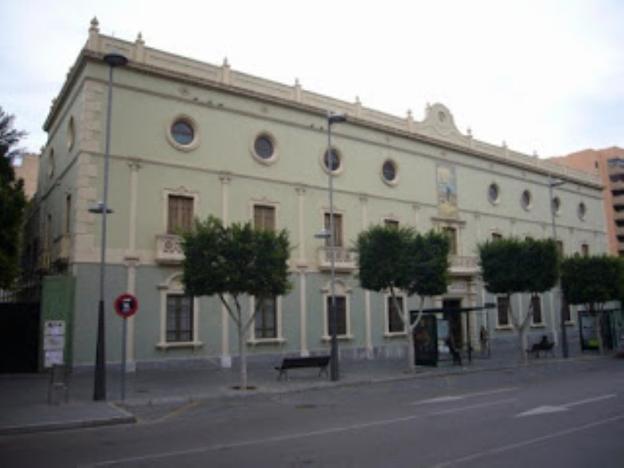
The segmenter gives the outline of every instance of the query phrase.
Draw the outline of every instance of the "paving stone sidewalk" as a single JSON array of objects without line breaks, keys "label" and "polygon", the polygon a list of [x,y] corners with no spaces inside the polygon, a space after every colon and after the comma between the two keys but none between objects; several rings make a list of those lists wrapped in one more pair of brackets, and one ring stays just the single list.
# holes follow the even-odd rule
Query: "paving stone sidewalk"
[{"label": "paving stone sidewalk", "polygon": [[[509,356],[498,358],[481,358],[477,356],[471,363],[464,362],[463,366],[455,366],[447,361],[440,362],[438,367],[418,367],[415,373],[405,372],[405,359],[345,360],[341,362],[339,382],[331,382],[325,377],[319,377],[316,369],[304,369],[289,371],[289,380],[277,381],[277,372],[269,364],[249,363],[249,385],[255,386],[255,390],[243,392],[232,388],[239,382],[238,368],[221,369],[216,362],[204,361],[202,365],[190,368],[138,370],[126,375],[126,395],[123,408],[151,404],[182,403],[186,401],[220,398],[243,398],[249,395],[295,392],[304,390],[330,388],[335,386],[362,385],[369,383],[467,373],[490,371],[516,367],[518,363],[517,358]],[[135,417],[120,406],[120,369],[110,368],[107,374],[107,402],[92,402],[93,376],[92,371],[75,372],[71,377],[69,388],[69,403],[61,402],[57,405],[47,404],[47,398],[49,374],[5,375],[0,377],[0,435],[87,427],[110,424],[130,423],[135,421]],[[531,360],[530,365],[554,365],[563,361],[557,358]]]}]

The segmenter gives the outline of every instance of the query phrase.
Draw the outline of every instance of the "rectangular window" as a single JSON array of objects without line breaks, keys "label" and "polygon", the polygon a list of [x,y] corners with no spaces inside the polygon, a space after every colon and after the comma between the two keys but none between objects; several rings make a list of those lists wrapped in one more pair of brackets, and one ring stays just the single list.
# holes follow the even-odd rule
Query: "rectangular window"
[{"label": "rectangular window", "polygon": [[384,220],[384,224],[386,227],[397,228],[398,230],[399,226],[399,221],[391,219],[386,219]]},{"label": "rectangular window", "polygon": [[449,248],[450,246],[449,253],[451,255],[457,255],[458,250],[457,239],[457,231],[454,227],[446,226],[443,229],[443,233],[448,237],[449,241]]},{"label": "rectangular window", "polygon": [[65,234],[70,234],[71,226],[71,194],[66,195],[65,214]]},{"label": "rectangular window", "polygon": [[[346,297],[342,296],[335,296],[335,310],[337,321],[337,325],[336,332],[337,336],[343,336],[347,335],[347,325],[346,302]],[[331,296],[327,296],[327,327],[329,336],[331,336],[333,331],[332,310],[332,301]]]},{"label": "rectangular window", "polygon": [[277,338],[277,301],[275,297],[270,297],[266,298],[258,298],[256,304],[257,311],[254,320],[254,328],[255,338],[260,339],[273,338]]},{"label": "rectangular window", "polygon": [[497,299],[497,318],[499,327],[505,327],[510,325],[509,317],[509,301],[508,297],[504,296],[498,296]]},{"label": "rectangular window", "polygon": [[275,207],[266,205],[254,205],[253,209],[254,213],[254,228],[259,229],[274,231],[276,223],[275,220]]},{"label": "rectangular window", "polygon": [[175,195],[168,195],[168,215],[167,234],[177,234],[181,231],[186,231],[191,230],[193,219],[193,207],[194,199],[191,197]]},{"label": "rectangular window", "polygon": [[532,296],[531,299],[531,304],[533,312],[532,319],[532,323],[535,324],[542,324],[543,322],[542,312],[541,307],[541,301],[539,296]]},{"label": "rectangular window", "polygon": [[403,315],[402,313],[404,305],[403,297],[395,297],[398,304],[398,310],[395,306],[391,296],[387,297],[388,325],[388,333],[397,333],[404,332],[405,330],[404,324],[402,319]]},{"label": "rectangular window", "polygon": [[585,257],[589,256],[589,245],[585,243],[584,242],[581,246],[581,255]]},{"label": "rectangular window", "polygon": [[[343,245],[342,215],[334,213],[334,242],[336,247],[342,247]],[[324,225],[325,229],[329,232],[330,228],[330,214],[325,212],[324,221]],[[326,246],[330,246],[330,240],[329,237],[326,241]]]},{"label": "rectangular window", "polygon": [[167,342],[189,342],[193,341],[193,298],[189,296],[176,294],[176,295],[171,294],[167,296],[166,323],[166,336]]}]

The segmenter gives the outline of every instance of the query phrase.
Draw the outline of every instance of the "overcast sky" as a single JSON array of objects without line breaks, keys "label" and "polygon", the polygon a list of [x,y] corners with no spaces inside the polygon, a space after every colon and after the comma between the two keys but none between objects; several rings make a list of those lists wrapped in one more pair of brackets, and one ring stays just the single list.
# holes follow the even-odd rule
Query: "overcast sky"
[{"label": "overcast sky", "polygon": [[365,106],[402,116],[411,108],[416,119],[421,120],[427,103],[441,102],[449,107],[461,132],[470,126],[476,138],[498,145],[505,141],[511,149],[547,156],[565,154],[582,149],[624,145],[624,1],[411,1],[241,0],[166,1],[4,0],[0,2],[0,107],[16,116],[16,126],[29,132],[23,146],[34,152],[46,143],[46,135],[41,129],[51,102],[61,88],[66,73],[85,42],[91,17],[98,16],[101,33],[133,41],[140,30],[147,45],[219,65],[226,55],[233,69],[290,84],[298,77],[303,88],[352,102],[358,95]]}]

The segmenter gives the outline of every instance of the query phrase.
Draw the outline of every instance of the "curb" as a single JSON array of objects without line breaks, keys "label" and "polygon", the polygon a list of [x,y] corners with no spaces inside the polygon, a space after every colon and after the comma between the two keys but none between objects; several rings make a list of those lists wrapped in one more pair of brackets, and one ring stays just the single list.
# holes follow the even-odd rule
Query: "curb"
[{"label": "curb", "polygon": [[89,428],[125,424],[132,424],[137,422],[137,418],[123,408],[119,408],[116,404],[110,403],[109,406],[113,407],[123,415],[101,418],[83,419],[42,423],[38,423],[15,426],[0,427],[0,436],[37,433]]},{"label": "curb", "polygon": [[259,386],[256,390],[243,393],[233,390],[229,386],[221,387],[218,392],[208,393],[200,393],[176,396],[127,399],[123,401],[117,400],[113,403],[126,407],[175,403],[184,403],[198,401],[208,401],[220,399],[239,399],[313,391],[387,383],[426,378],[439,378],[451,376],[457,376],[489,372],[494,372],[533,367],[543,367],[554,364],[579,362],[600,358],[591,356],[580,356],[569,358],[557,358],[545,359],[539,362],[532,361],[528,364],[502,364],[498,366],[473,368],[469,367],[451,368],[447,371],[437,371],[425,370],[421,372],[383,377],[373,377],[348,381],[333,382],[329,381],[316,382],[303,387],[265,387]]}]

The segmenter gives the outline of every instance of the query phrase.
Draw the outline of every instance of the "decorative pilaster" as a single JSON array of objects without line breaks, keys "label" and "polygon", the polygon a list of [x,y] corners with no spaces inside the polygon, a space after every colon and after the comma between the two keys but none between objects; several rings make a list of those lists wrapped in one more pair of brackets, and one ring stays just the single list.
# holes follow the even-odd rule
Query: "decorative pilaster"
[{"label": "decorative pilaster", "polygon": [[[371,360],[374,356],[372,338],[371,310],[370,291],[366,290],[364,291],[365,307],[365,340],[366,358]],[[361,213],[362,230],[366,230],[369,224],[368,219],[368,197],[365,195],[360,195]]]},{"label": "decorative pilaster", "polygon": [[300,295],[299,299],[300,301],[300,355],[303,357],[309,356],[309,352],[307,340],[307,306],[306,285],[307,287],[306,278],[306,272],[304,268],[299,269],[299,278],[300,286],[299,284]]},{"label": "decorative pilaster", "polygon": [[[128,250],[125,257],[127,273],[127,280],[126,291],[134,295],[136,291],[136,269],[139,259],[136,250],[136,227],[137,211],[138,189],[138,172],[141,166],[138,162],[132,161],[128,163],[130,169],[129,186],[129,192],[130,196],[129,203],[128,236]],[[136,372],[135,351],[135,317],[133,316],[127,319],[126,352],[127,350],[126,368],[126,372]]]},{"label": "decorative pilaster", "polygon": [[[225,306],[221,304],[222,343],[221,341],[221,366],[225,368],[229,368],[232,366],[232,362],[229,350],[229,318],[227,310]],[[231,175],[224,173],[219,176],[221,183],[221,217],[224,225],[229,224],[229,187],[231,180]]]},{"label": "decorative pilaster", "polygon": [[303,186],[299,186],[295,188],[298,199],[298,255],[297,266],[304,266],[306,265],[305,220],[304,203],[306,190]]}]

